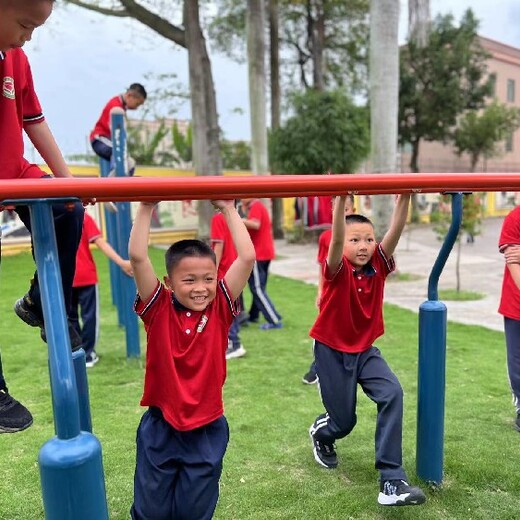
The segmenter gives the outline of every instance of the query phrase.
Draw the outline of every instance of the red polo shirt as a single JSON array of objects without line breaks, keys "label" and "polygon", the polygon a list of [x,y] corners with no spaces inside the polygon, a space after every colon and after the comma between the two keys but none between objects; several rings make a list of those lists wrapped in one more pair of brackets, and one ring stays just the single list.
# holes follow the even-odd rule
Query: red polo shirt
[{"label": "red polo shirt", "polygon": [[111,138],[110,119],[111,117],[110,112],[113,108],[117,107],[122,108],[126,111],[126,105],[122,95],[118,95],[110,99],[103,109],[101,114],[93,129],[90,134],[90,140],[92,141],[100,136],[105,137],[109,139]]},{"label": "red polo shirt", "polygon": [[327,229],[320,234],[318,244],[318,248],[317,261],[319,264],[323,264],[327,261],[328,252],[332,236],[332,229]]},{"label": "red polo shirt", "polygon": [[260,227],[258,230],[248,229],[255,251],[257,261],[263,261],[271,260],[275,259],[274,241],[272,233],[272,229],[271,222],[268,211],[265,207],[262,202],[258,200],[254,200],[250,204],[247,211],[247,219],[256,220],[260,222]]},{"label": "red polo shirt", "polygon": [[76,269],[72,287],[83,287],[97,284],[98,280],[96,266],[90,248],[90,244],[103,235],[102,234],[93,218],[86,212],[85,213],[82,234],[76,257]]},{"label": "red polo shirt", "polygon": [[320,312],[310,332],[312,338],[334,349],[342,352],[353,353],[363,352],[371,347],[376,339],[384,333],[383,308],[384,286],[386,278],[395,268],[393,257],[388,258],[379,244],[370,262],[361,272],[356,273],[355,269],[344,256],[336,273],[330,273],[326,261],[323,265],[323,288],[320,306]]},{"label": "red polo shirt", "polygon": [[[498,312],[504,316],[516,320],[520,320],[520,291],[515,284],[508,267],[505,265],[502,285],[501,298]],[[520,206],[518,206],[508,214],[504,220],[499,240],[499,250],[504,253],[509,245],[520,245]]]},{"label": "red polo shirt", "polygon": [[2,84],[2,91],[0,97],[0,134],[2,141],[0,148],[0,178],[4,179],[23,178],[37,178],[47,175],[35,165],[30,164],[23,156],[24,152],[23,131],[28,125],[44,122],[44,118],[40,104],[34,89],[33,80],[29,63],[25,54],[21,48],[9,50],[6,54],[0,52],[0,76]]},{"label": "red polo shirt", "polygon": [[218,279],[222,279],[231,265],[237,257],[237,253],[233,242],[231,233],[229,229],[222,213],[218,213],[213,216],[211,223],[210,238],[213,249],[216,243],[222,243],[223,247],[222,256],[219,263],[217,275]]},{"label": "red polo shirt", "polygon": [[216,296],[204,311],[194,311],[186,308],[176,301],[171,291],[158,282],[156,290],[148,302],[143,302],[138,296],[135,303],[135,310],[144,323],[147,336],[146,366],[144,388],[141,405],[159,407],[166,421],[176,429],[182,431],[192,430],[214,421],[223,414],[222,388],[226,377],[226,363],[225,356],[228,340],[228,332],[233,319],[238,313],[225,282],[219,281]]}]

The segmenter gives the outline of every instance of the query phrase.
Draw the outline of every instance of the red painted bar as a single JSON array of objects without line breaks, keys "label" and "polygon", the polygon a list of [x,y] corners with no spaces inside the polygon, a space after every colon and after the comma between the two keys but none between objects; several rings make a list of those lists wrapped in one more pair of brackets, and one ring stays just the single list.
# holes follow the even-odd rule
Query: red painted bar
[{"label": "red painted bar", "polygon": [[185,200],[227,198],[244,198],[253,196],[278,197],[336,194],[349,192],[359,194],[434,193],[449,191],[520,191],[520,173],[463,173],[389,174],[290,175],[254,176],[227,177],[219,176],[156,178],[72,178],[0,180],[0,200],[76,197],[82,199],[95,198],[99,201],[136,200]]}]

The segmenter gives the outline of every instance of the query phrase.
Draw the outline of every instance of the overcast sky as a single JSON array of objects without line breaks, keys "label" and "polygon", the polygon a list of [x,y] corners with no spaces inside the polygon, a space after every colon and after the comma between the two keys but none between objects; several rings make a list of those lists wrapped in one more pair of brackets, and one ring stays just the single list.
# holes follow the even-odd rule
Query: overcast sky
[{"label": "overcast sky", "polygon": [[[49,124],[64,154],[84,153],[88,146],[87,137],[103,106],[110,97],[122,92],[132,82],[139,81],[145,83],[144,75],[151,72],[158,74],[175,72],[182,83],[188,84],[187,52],[163,39],[155,36],[135,23],[116,18],[103,17],[73,6],[59,7],[59,3],[48,22],[36,31],[32,41],[24,47],[30,58],[37,90]],[[217,54],[211,54],[220,124],[227,139],[250,139],[246,66],[236,64]],[[480,35],[520,48],[520,2],[516,0],[430,0],[432,16],[452,12],[457,21],[469,6],[480,21]],[[401,1],[401,15],[400,32],[403,40],[407,29],[407,1]],[[181,118],[190,118],[189,102],[175,116]],[[31,161],[31,153],[28,149],[27,156]]]}]

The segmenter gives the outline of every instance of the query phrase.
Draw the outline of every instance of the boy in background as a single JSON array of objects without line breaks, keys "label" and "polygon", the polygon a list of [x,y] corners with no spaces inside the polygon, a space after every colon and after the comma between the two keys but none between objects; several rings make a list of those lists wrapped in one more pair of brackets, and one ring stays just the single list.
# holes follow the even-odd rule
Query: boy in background
[{"label": "boy in background", "polygon": [[102,234],[93,218],[87,213],[85,213],[82,235],[76,258],[76,269],[72,292],[72,304],[70,316],[71,321],[81,338],[86,357],[86,364],[88,368],[93,367],[99,360],[95,347],[98,339],[99,327],[98,321],[99,315],[99,303],[98,280],[96,265],[89,244],[94,244],[128,276],[132,276],[132,269],[129,261],[122,258],[102,236]]},{"label": "boy in background", "polygon": [[[331,228],[322,232],[319,237],[318,244],[317,262],[319,266],[318,277],[318,281],[316,303],[316,307],[319,312],[323,281],[322,272],[323,266],[326,261],[332,235],[332,229]],[[302,383],[311,385],[318,382],[318,374],[317,374],[315,361],[313,360],[307,373],[302,378]],[[345,208],[345,217],[355,213],[355,201],[353,195],[349,194],[346,199]],[[332,209],[334,206],[335,197],[332,198]]]},{"label": "boy in background", "polygon": [[213,517],[219,494],[219,481],[229,436],[228,424],[223,414],[222,390],[226,375],[226,355],[229,328],[238,311],[236,301],[246,284],[255,261],[254,247],[232,201],[215,200],[212,204],[222,212],[232,236],[237,256],[222,280],[218,280],[215,255],[211,247],[199,240],[182,240],[170,246],[165,256],[167,275],[159,283],[148,255],[148,242],[154,204],[141,202],[137,212],[129,240],[129,254],[138,292],[134,308],[143,321],[147,335],[146,372],[141,405],[149,407],[142,417],[137,434],[137,449],[134,485],[134,502],[131,509],[132,520],[168,518],[173,519],[208,520]]},{"label": "boy in background", "polygon": [[[40,103],[34,89],[30,66],[27,58],[21,47],[31,39],[34,30],[44,24],[52,12],[54,0],[0,0],[0,79],[2,83],[2,94],[0,98],[0,134],[2,138],[0,149],[0,179],[40,178],[49,176],[36,165],[29,163],[24,157],[23,132],[25,132],[55,177],[68,177],[72,176],[45,120]],[[84,211],[81,203],[57,203],[52,206],[57,243],[65,307],[67,314],[70,309],[72,283],[75,269],[75,257],[80,238]],[[32,417],[25,407],[11,397],[8,393],[0,361],[0,431],[14,432],[27,428],[32,422]],[[42,337],[45,338],[43,313],[41,304],[38,277],[36,273],[27,294],[16,302],[15,313],[29,325],[41,328]],[[31,233],[31,221],[28,206],[17,206],[15,210],[27,228]],[[81,348],[81,341],[69,323],[72,350]]]},{"label": "boy in background", "polygon": [[[222,213],[217,213],[212,217],[210,229],[210,238],[212,247],[216,257],[216,261],[218,269],[217,276],[219,280],[224,278],[227,271],[237,256],[235,248],[233,244],[231,233],[227,225],[224,217]],[[233,321],[228,336],[228,348],[226,352],[226,359],[230,359],[242,357],[247,353],[241,342],[239,335],[240,328],[238,315]],[[242,310],[241,305],[239,310]]]},{"label": "boy in background", "polygon": [[333,211],[332,237],[326,262],[323,267],[323,286],[320,304],[320,312],[309,334],[314,340],[314,349],[322,400],[326,413],[319,415],[309,429],[315,461],[322,466],[331,469],[338,465],[334,442],[348,435],[356,424],[356,391],[358,383],[367,396],[378,405],[375,440],[376,468],[380,473],[380,490],[377,502],[382,505],[418,505],[426,500],[421,488],[409,486],[402,464],[403,391],[397,378],[373,343],[384,332],[383,309],[384,287],[386,276],[395,269],[393,255],[406,221],[410,195],[399,195],[389,228],[380,244],[376,243],[373,225],[369,219],[361,215],[344,216],[346,196],[339,197]]},{"label": "boy in background", "polygon": [[[109,100],[103,109],[99,118],[90,134],[90,139],[91,145],[95,153],[100,157],[105,159],[110,162],[112,171],[114,165],[112,158],[111,110],[114,108],[121,108],[125,111],[138,109],[146,101],[147,93],[144,87],[139,83],[132,83],[125,93],[115,96]],[[134,173],[135,169],[135,161],[130,157],[128,157],[128,172],[131,177]]]}]

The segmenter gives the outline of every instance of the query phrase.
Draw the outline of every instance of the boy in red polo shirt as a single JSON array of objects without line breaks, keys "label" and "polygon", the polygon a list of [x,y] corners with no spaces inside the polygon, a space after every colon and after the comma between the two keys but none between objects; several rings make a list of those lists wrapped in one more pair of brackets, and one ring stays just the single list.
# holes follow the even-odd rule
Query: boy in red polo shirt
[{"label": "boy in red polo shirt", "polygon": [[[122,108],[126,113],[126,110],[134,110],[141,106],[145,101],[147,97],[147,93],[144,87],[139,83],[134,83],[129,86],[125,93],[112,97],[107,103],[103,109],[99,118],[90,134],[91,145],[95,153],[100,157],[105,159],[111,163],[111,170],[114,166],[112,159],[111,113],[112,108]],[[130,157],[128,157],[128,174],[133,176],[135,168],[135,161]]]},{"label": "boy in red polo shirt", "polygon": [[246,284],[255,261],[254,247],[232,201],[217,200],[212,203],[221,211],[230,230],[238,256],[227,271],[223,280],[218,280],[215,255],[211,247],[199,240],[183,240],[170,246],[165,256],[167,274],[162,285],[157,278],[148,255],[148,241],[154,204],[140,203],[129,240],[129,253],[138,292],[134,309],[144,322],[147,337],[146,372],[141,405],[149,407],[143,416],[137,432],[137,452],[134,485],[134,502],[131,509],[132,519],[174,519],[207,520],[212,518],[219,494],[219,481],[229,436],[228,425],[223,413],[222,390],[226,375],[226,354],[229,328],[238,311],[236,301]]},{"label": "boy in red polo shirt", "polygon": [[[222,213],[217,213],[212,217],[210,229],[210,238],[213,249],[215,253],[218,270],[217,275],[218,279],[223,279],[228,269],[236,258],[237,254],[232,239],[231,233],[227,225],[224,217]],[[233,321],[228,336],[228,348],[226,352],[226,359],[230,359],[242,357],[247,353],[241,342],[239,335],[240,328],[238,315]],[[242,303],[240,300],[240,311],[242,308]]]},{"label": "boy in red polo shirt", "polygon": [[425,502],[425,495],[419,488],[409,486],[402,464],[402,435],[403,393],[399,381],[373,343],[384,332],[383,313],[384,285],[387,275],[395,269],[393,254],[407,219],[410,195],[399,195],[390,226],[381,243],[376,244],[373,226],[369,219],[361,215],[344,216],[346,196],[339,197],[333,212],[332,238],[326,262],[323,267],[323,287],[320,304],[320,312],[309,334],[314,340],[314,350],[322,399],[326,412],[317,417],[309,430],[316,462],[330,470],[338,465],[334,442],[348,435],[356,425],[356,388],[358,383],[368,397],[377,404],[378,412],[376,426],[376,468],[380,473],[380,491],[377,502],[382,505],[415,505]]},{"label": "boy in red polo shirt", "polygon": [[99,329],[98,322],[99,308],[98,279],[96,266],[89,244],[94,244],[128,276],[132,276],[132,269],[129,261],[122,258],[103,237],[101,232],[93,218],[89,214],[85,213],[82,235],[76,258],[76,270],[73,283],[70,319],[73,325],[82,339],[82,345],[85,352],[86,366],[90,369],[100,360],[95,350]]},{"label": "boy in red polo shirt", "polygon": [[[24,131],[56,177],[72,177],[47,124],[34,88],[31,70],[27,58],[21,47],[31,39],[34,30],[44,24],[52,12],[53,0],[0,0],[0,79],[1,83],[0,106],[0,134],[2,138],[0,149],[0,179],[17,179],[49,177],[37,165],[31,164],[24,158]],[[81,234],[83,215],[82,203],[69,204],[59,203],[52,205],[66,312],[70,309],[71,290],[75,267],[75,256]],[[14,432],[28,427],[32,422],[31,414],[8,394],[0,363],[0,432]],[[40,327],[44,337],[44,324],[37,273],[28,293],[16,302],[15,309],[18,316],[30,325]],[[27,228],[32,231],[28,206],[17,206],[15,210]],[[81,340],[69,325],[73,350],[81,346]]]},{"label": "boy in red polo shirt", "polygon": [[[323,282],[323,278],[322,274],[323,266],[326,261],[332,235],[332,229],[327,229],[320,234],[318,241],[318,245],[317,262],[319,265],[317,294],[316,301],[316,307],[319,311]],[[307,373],[302,378],[302,382],[305,384],[312,385],[318,382],[318,378],[315,361],[313,360]],[[355,203],[353,195],[349,194],[347,197],[345,205],[345,217],[355,213]],[[335,197],[333,197],[332,208],[334,207],[334,203]]]},{"label": "boy in red polo shirt", "polygon": [[253,298],[249,313],[249,322],[257,323],[261,312],[267,322],[260,326],[260,330],[277,329],[282,328],[282,318],[276,309],[266,291],[270,263],[275,257],[274,242],[270,217],[268,211],[260,200],[246,197],[242,202],[242,208],[245,213],[243,221],[248,230],[256,252],[256,262],[248,282]]},{"label": "boy in red polo shirt", "polygon": [[515,427],[520,433],[520,205],[509,213],[504,220],[499,241],[499,251],[504,254],[506,264],[504,270],[500,304],[498,312],[504,316],[504,325],[507,353],[507,364],[509,381],[516,413]]}]

